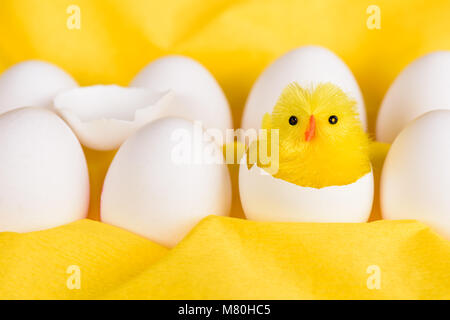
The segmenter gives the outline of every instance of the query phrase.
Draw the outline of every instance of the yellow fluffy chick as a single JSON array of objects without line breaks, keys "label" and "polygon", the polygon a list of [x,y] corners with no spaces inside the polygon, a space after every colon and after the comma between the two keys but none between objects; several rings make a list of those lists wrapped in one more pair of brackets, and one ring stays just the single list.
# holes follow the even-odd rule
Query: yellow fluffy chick
[{"label": "yellow fluffy chick", "polygon": [[[294,82],[285,88],[274,108],[272,114],[266,114],[263,119],[262,128],[267,130],[267,135],[260,136],[258,142],[251,145],[256,151],[250,150],[249,154],[256,152],[259,166],[265,169],[268,165],[261,164],[259,155],[263,153],[260,148],[262,142],[268,146],[268,153],[274,155],[271,149],[275,146],[271,137],[271,130],[278,129],[279,140],[278,159],[272,157],[272,161],[278,161],[274,177],[305,187],[321,188],[329,186],[347,185],[354,182],[372,170],[369,158],[369,139],[362,127],[355,107],[357,103],[348,97],[341,89],[331,83],[321,84],[312,89],[306,89]],[[248,158],[250,167],[252,157]]]}]

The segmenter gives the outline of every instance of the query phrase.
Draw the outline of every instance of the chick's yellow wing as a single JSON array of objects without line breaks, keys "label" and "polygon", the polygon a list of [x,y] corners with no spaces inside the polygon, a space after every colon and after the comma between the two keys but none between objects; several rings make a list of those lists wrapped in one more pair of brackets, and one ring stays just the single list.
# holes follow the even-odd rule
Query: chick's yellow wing
[{"label": "chick's yellow wing", "polygon": [[266,113],[263,118],[262,123],[262,129],[266,131],[260,132],[258,134],[258,140],[251,142],[248,148],[247,153],[248,156],[247,161],[247,165],[249,169],[255,164],[262,168],[267,166],[269,164],[261,163],[260,154],[261,149],[265,150],[265,147],[269,147],[268,151],[270,155],[270,137],[272,125],[272,119],[270,113]]},{"label": "chick's yellow wing", "polygon": [[271,114],[267,113],[266,113],[263,118],[262,123],[262,129],[264,129],[268,130],[272,128],[272,123]]}]

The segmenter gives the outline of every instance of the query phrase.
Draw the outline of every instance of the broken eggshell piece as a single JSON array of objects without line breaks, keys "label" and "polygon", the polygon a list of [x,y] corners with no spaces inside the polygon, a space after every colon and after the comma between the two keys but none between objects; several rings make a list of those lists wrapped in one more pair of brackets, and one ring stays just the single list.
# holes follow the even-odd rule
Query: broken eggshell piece
[{"label": "broken eggshell piece", "polygon": [[54,108],[70,125],[84,146],[92,149],[105,151],[117,149],[127,138],[144,125],[159,118],[167,116],[167,111],[173,97],[172,91],[158,92],[143,88],[130,88],[113,85],[97,85],[95,86],[77,88],[61,93],[54,99]]},{"label": "broken eggshell piece", "polygon": [[248,219],[257,221],[282,222],[366,222],[370,216],[373,200],[374,188],[373,171],[369,172],[351,184],[340,186],[332,186],[321,188],[302,187],[274,177],[255,164],[249,169],[246,163],[246,155],[244,159],[240,166],[239,181],[240,197],[245,214]]}]

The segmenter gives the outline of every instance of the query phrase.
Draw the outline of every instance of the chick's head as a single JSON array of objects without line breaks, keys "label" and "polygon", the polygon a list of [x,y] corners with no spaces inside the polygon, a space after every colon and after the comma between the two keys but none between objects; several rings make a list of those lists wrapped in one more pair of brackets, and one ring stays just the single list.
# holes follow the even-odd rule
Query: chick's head
[{"label": "chick's head", "polygon": [[371,171],[368,148],[369,140],[361,125],[356,108],[356,102],[350,98],[338,87],[330,83],[320,84],[311,89],[306,89],[294,82],[284,89],[271,114],[266,114],[263,120],[263,129],[273,130],[278,128],[279,142],[279,170],[274,176],[301,186],[319,188],[336,185],[344,185],[354,182],[364,175]]}]

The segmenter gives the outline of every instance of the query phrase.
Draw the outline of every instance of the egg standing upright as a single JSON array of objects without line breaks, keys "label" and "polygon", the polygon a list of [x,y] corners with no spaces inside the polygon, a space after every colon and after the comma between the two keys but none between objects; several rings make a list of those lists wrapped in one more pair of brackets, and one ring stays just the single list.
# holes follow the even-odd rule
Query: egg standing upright
[{"label": "egg standing upright", "polygon": [[74,134],[63,120],[49,110],[37,107],[25,107],[6,112],[0,116],[0,232],[29,232],[47,229],[67,224],[86,217],[89,203],[89,180],[86,160],[82,149]]},{"label": "egg standing upright", "polygon": [[265,114],[262,125],[263,131],[258,140],[251,144],[248,151],[247,162],[240,165],[240,192],[242,204],[247,218],[254,220],[271,221],[337,222],[366,222],[370,214],[373,200],[373,175],[368,151],[369,139],[364,131],[355,108],[356,102],[350,98],[338,87],[330,83],[320,84],[307,90],[294,82],[287,86],[283,91],[271,114]]},{"label": "egg standing upright", "polygon": [[50,108],[54,97],[61,92],[78,87],[77,82],[67,73],[55,65],[43,61],[33,60],[28,60],[12,66],[0,75],[0,114],[23,107],[39,107]]},{"label": "egg standing upright", "polygon": [[351,70],[341,58],[331,51],[326,48],[318,46],[304,46],[292,50],[281,56],[266,68],[258,78],[250,91],[243,114],[241,126],[243,129],[260,128],[261,120],[264,114],[271,111],[282,91],[289,83],[296,82],[302,86],[316,85],[329,82],[338,86],[353,98],[356,102],[355,108],[358,112],[363,128],[366,128],[366,114],[364,100],[358,84]]},{"label": "egg standing upright", "polygon": [[376,130],[377,141],[389,143],[393,143],[397,135],[412,121],[422,115],[430,111],[443,109],[450,110],[450,92],[449,88],[450,78],[450,51],[437,51],[419,58],[415,60],[410,64],[399,74],[390,87],[385,96],[381,104],[378,114]]},{"label": "egg standing upright", "polygon": [[201,127],[188,120],[175,117],[167,117],[148,124],[131,136],[119,149],[108,171],[104,184],[101,199],[101,221],[126,229],[168,247],[173,247],[186,236],[193,227],[208,215],[225,216],[229,214],[231,203],[231,187],[229,173],[223,159],[221,149]]},{"label": "egg standing upright", "polygon": [[224,131],[233,127],[231,112],[227,99],[221,87],[209,70],[197,61],[188,57],[177,55],[168,55],[151,62],[149,65],[142,69],[130,83],[130,87],[149,88],[161,92],[169,90],[174,93],[174,100],[165,111],[166,116],[180,117],[194,121],[200,121],[205,128],[210,128],[219,129]]},{"label": "egg standing upright", "polygon": [[449,195],[450,189],[450,128],[448,124],[450,120],[450,110],[433,110],[410,122],[397,136],[388,153],[383,168],[380,187],[380,200],[383,219],[398,219],[417,220],[427,224],[450,241],[450,199]]}]

